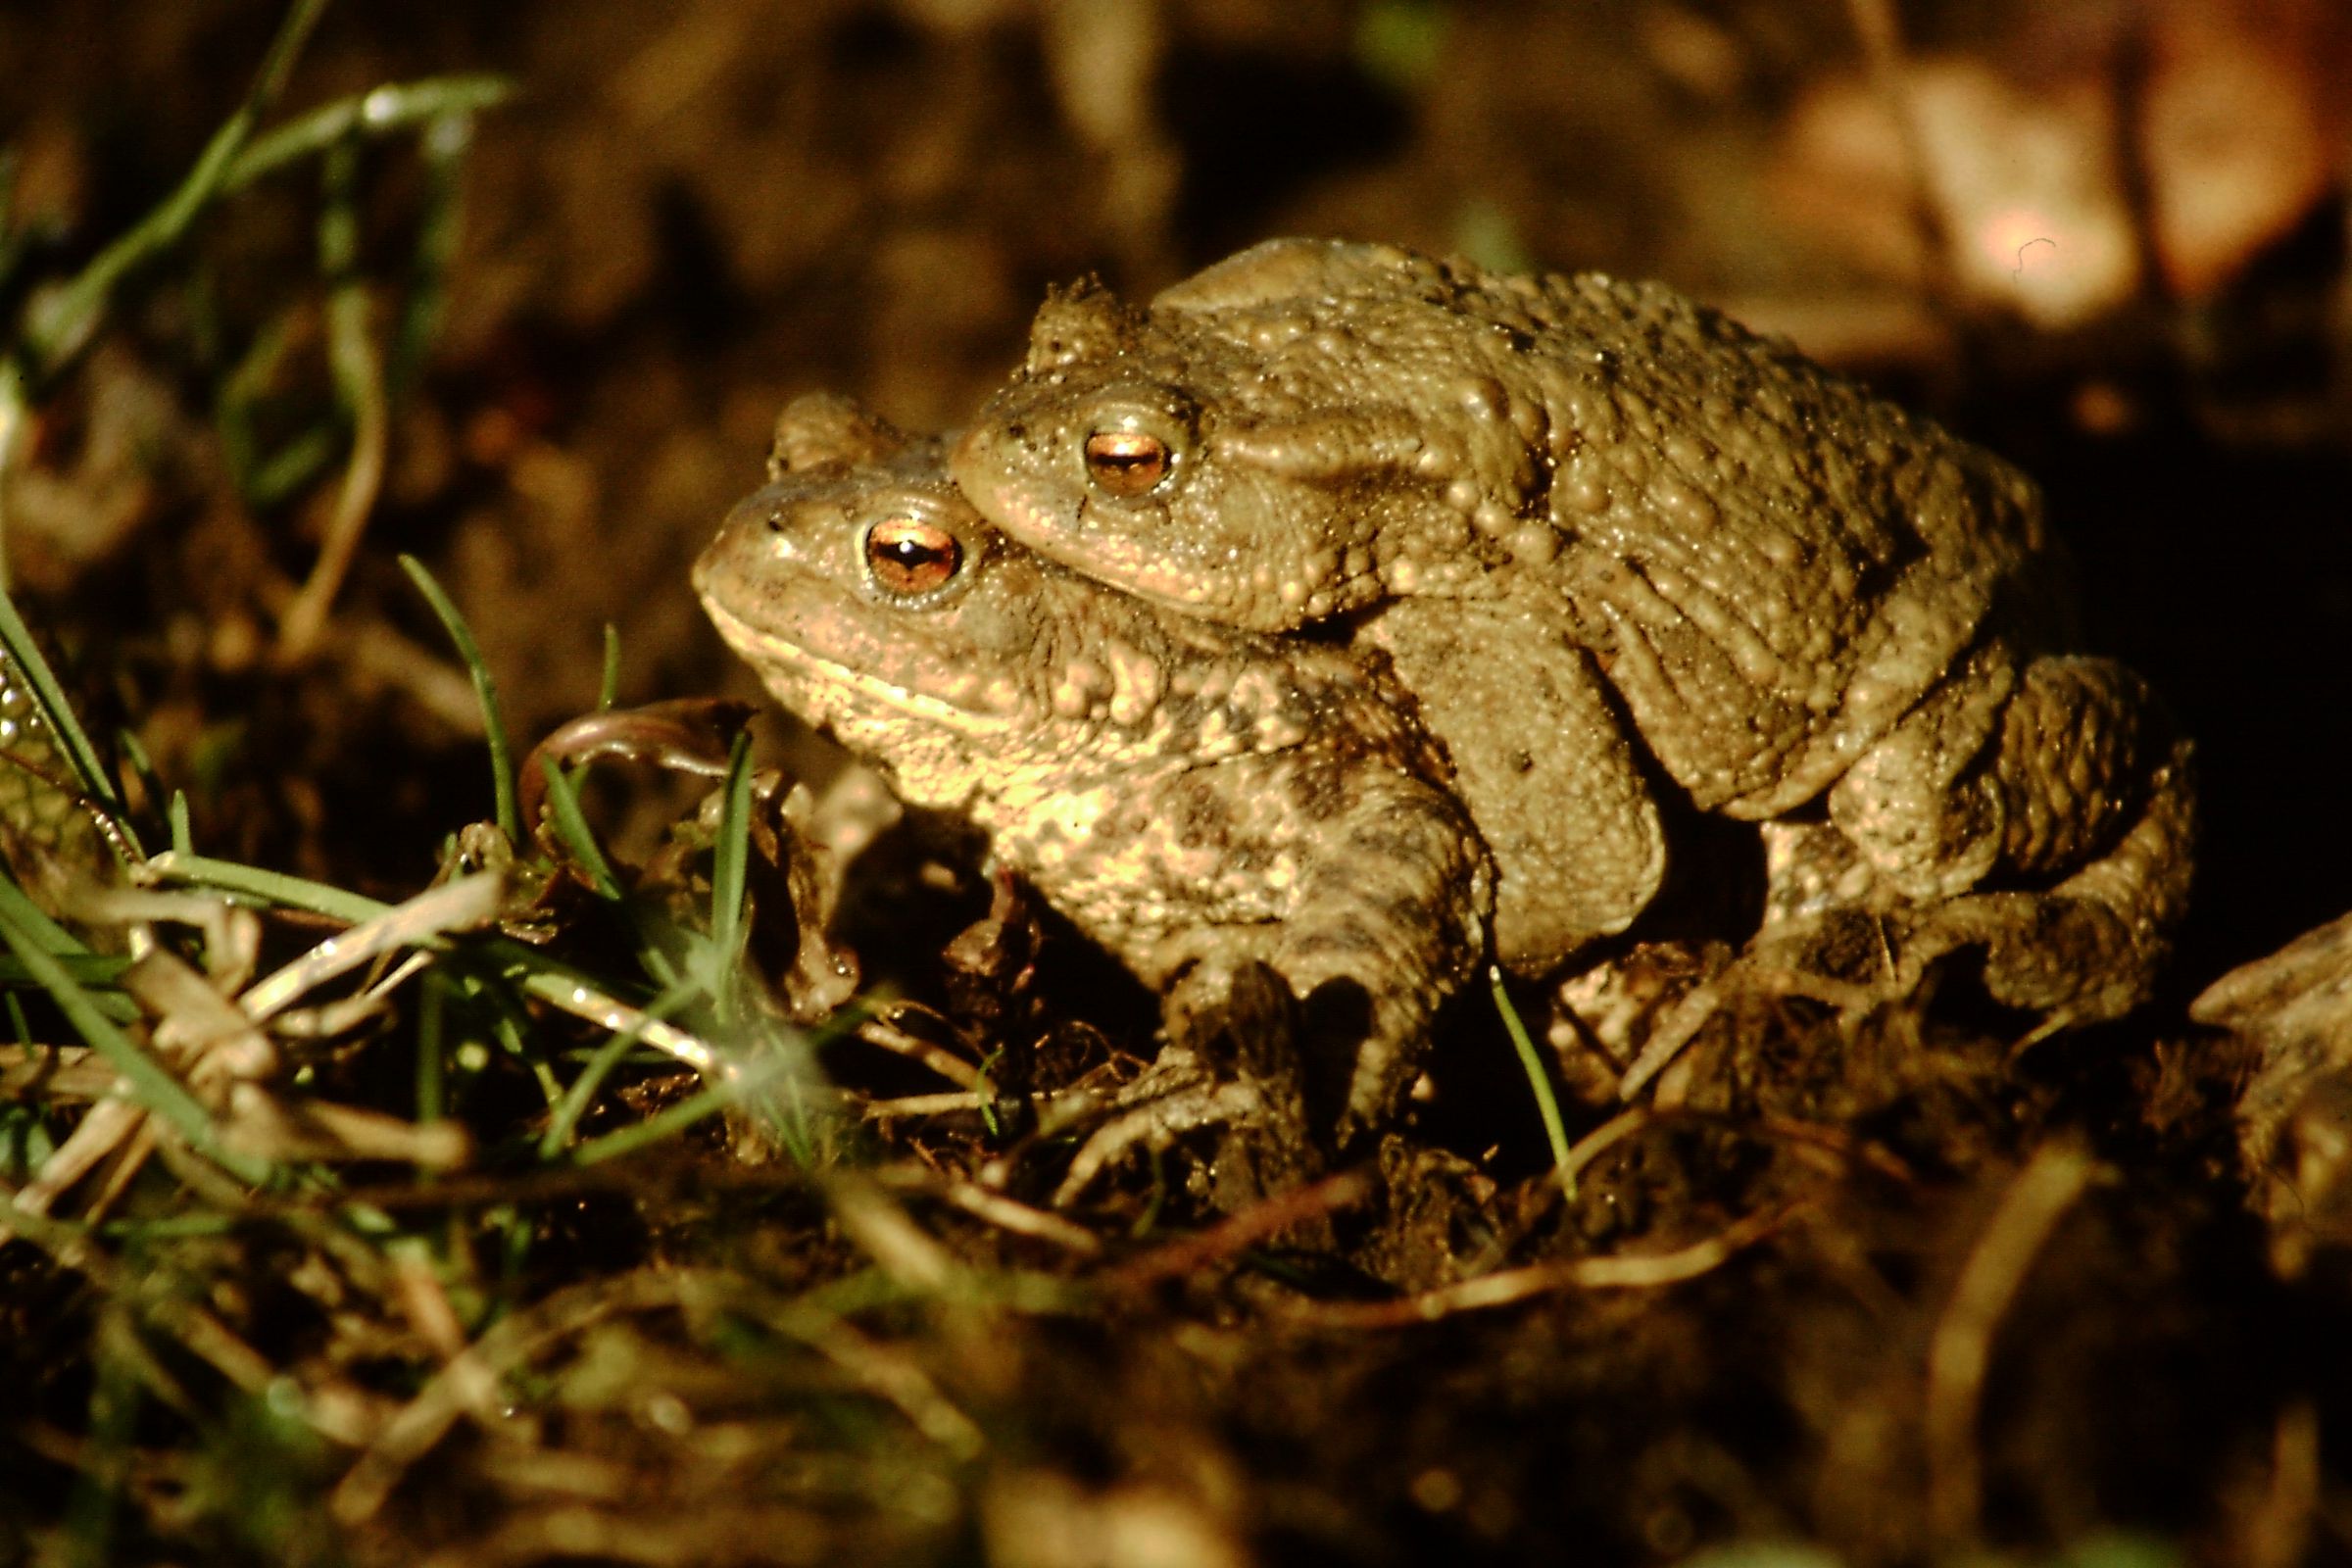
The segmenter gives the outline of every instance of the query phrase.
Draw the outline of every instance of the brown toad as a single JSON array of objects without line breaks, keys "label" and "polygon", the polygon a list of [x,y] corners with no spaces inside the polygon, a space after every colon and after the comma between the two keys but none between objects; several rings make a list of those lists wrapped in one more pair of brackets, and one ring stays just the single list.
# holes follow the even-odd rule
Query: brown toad
[{"label": "brown toad", "polygon": [[695,584],[719,631],[784,705],[870,762],[908,803],[965,813],[990,833],[993,853],[1165,998],[1172,1025],[1221,1008],[1238,972],[1254,961],[1272,967],[1312,1014],[1320,998],[1354,1021],[1345,1084],[1333,1084],[1342,1132],[1380,1120],[1410,1082],[1433,1010],[1475,972],[1486,951],[1492,874],[1487,851],[1445,781],[1445,761],[1377,658],[1316,643],[1276,639],[1168,612],[1072,573],[1000,537],[946,480],[937,444],[908,442],[841,403],[819,398],[793,405],[780,423],[771,483],[738,506],[695,568]]},{"label": "brown toad", "polygon": [[965,495],[1006,534],[1088,575],[1206,620],[1276,632],[1329,622],[1383,648],[1454,757],[1473,814],[1547,849],[1552,871],[1514,882],[1501,848],[1496,943],[1519,958],[1560,954],[1629,923],[1650,901],[1665,865],[1645,757],[1700,810],[1770,824],[1776,919],[1850,908],[1902,913],[1930,947],[1986,943],[1986,984],[2005,1002],[2070,1017],[2113,1016],[2143,999],[2184,900],[2192,838],[2187,748],[2166,734],[2138,678],[2113,662],[2073,655],[2037,490],[2014,466],[1661,286],[1585,277],[1508,277],[1385,246],[1284,239],[1239,254],[1133,310],[1094,285],[1059,294],[1039,313],[1026,365],[984,407],[951,464]]}]

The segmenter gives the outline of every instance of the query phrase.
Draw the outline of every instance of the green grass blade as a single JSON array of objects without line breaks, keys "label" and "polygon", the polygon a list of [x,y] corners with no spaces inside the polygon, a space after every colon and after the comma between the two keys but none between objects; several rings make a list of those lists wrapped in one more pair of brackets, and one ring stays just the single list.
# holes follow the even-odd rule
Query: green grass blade
[{"label": "green grass blade", "polygon": [[452,117],[466,118],[505,102],[515,90],[510,79],[487,74],[462,74],[380,86],[315,109],[253,140],[235,158],[220,182],[221,193],[234,193],[292,164],[353,138],[382,139]]},{"label": "green grass blade", "polygon": [[[712,897],[710,943],[716,963],[730,970],[737,961],[742,945],[750,846],[749,820],[751,801],[750,738],[748,732],[738,732],[732,746],[721,825],[713,849]],[[711,987],[714,997],[721,999],[722,1011],[727,991],[721,975],[713,975]]]},{"label": "green grass blade", "polygon": [[617,627],[609,621],[604,624],[602,670],[597,708],[598,711],[609,711],[615,706],[619,687],[621,651]]},{"label": "green grass blade", "polygon": [[539,759],[546,784],[546,808],[563,844],[588,872],[599,895],[609,901],[620,902],[625,892],[593,834],[580,804],[575,786],[562,765],[543,754]]},{"label": "green grass blade", "polygon": [[214,395],[214,424],[228,470],[240,493],[258,505],[254,480],[263,465],[261,441],[256,429],[258,409],[278,372],[290,345],[295,313],[288,309],[263,324],[252,336],[242,354],[218,380]]},{"label": "green grass blade", "polygon": [[[667,918],[640,903],[632,902],[588,823],[571,775],[553,760],[542,755],[540,761],[546,783],[544,811],[564,847],[585,870],[598,896],[618,907],[634,930],[640,960],[659,986],[667,988],[682,978],[670,951],[677,930]],[[716,982],[705,977],[704,986],[714,986]]]},{"label": "green grass blade", "polygon": [[249,501],[257,507],[275,507],[311,484],[332,464],[341,443],[338,422],[329,416],[293,439],[270,457],[258,463],[240,486]]},{"label": "green grass blade", "polygon": [[387,384],[390,397],[403,400],[420,379],[429,351],[440,330],[463,231],[465,184],[464,172],[472,138],[473,115],[452,111],[430,120],[417,146],[424,165],[425,191],[416,243],[408,266],[406,296],[392,334]]},{"label": "green grass blade", "polygon": [[108,1018],[61,961],[1,908],[0,938],[36,984],[40,984],[81,1038],[123,1077],[138,1104],[172,1127],[189,1146],[252,1186],[265,1184],[274,1171],[270,1164],[226,1151],[208,1111],[172,1074]]},{"label": "green grass blade", "polygon": [[270,906],[304,909],[356,925],[388,913],[391,906],[319,883],[235,862],[174,852],[150,861],[151,870],[168,880],[248,898]]},{"label": "green grass blade", "polygon": [[[93,954],[76,935],[57,923],[17,885],[4,868],[0,868],[0,909],[77,980],[104,988],[91,992],[91,1004],[106,1016],[120,1022],[129,1022],[139,1015],[136,1003],[111,985],[128,960],[114,956]],[[0,983],[39,984],[33,975],[19,964],[0,962]]]},{"label": "green grass blade", "polygon": [[[105,987],[113,984],[132,960],[118,955],[82,954],[52,954],[61,968],[77,982],[87,986]],[[38,984],[31,972],[12,956],[0,957],[0,984],[18,985]],[[93,996],[93,1003],[102,1000]]]},{"label": "green grass blade", "polygon": [[639,1044],[649,1026],[672,1015],[702,996],[702,987],[689,979],[673,985],[656,998],[628,1027],[612,1035],[595,1052],[560,1102],[538,1146],[538,1156],[544,1163],[557,1159],[571,1142],[572,1133],[607,1077],[632,1048]]},{"label": "green grass blade", "polygon": [[518,1010],[509,1006],[496,1010],[491,1020],[491,1032],[502,1052],[524,1066],[531,1074],[551,1111],[561,1102],[564,1091],[544,1054],[533,1049],[529,1019]]},{"label": "green grass blade", "polygon": [[578,1147],[571,1152],[570,1163],[583,1166],[617,1158],[653,1145],[728,1108],[740,1099],[740,1088],[730,1082],[713,1085],[638,1122]]},{"label": "green grass blade", "polygon": [[[115,732],[119,753],[150,802],[170,799],[170,794],[138,736],[128,728],[120,728]],[[135,849],[137,842],[131,835],[127,822],[119,817],[116,824]]]},{"label": "green grass blade", "polygon": [[48,952],[52,954],[81,956],[89,952],[87,946],[40,908],[4,868],[0,866],[0,907]]},{"label": "green grass blade", "polygon": [[[614,1032],[631,1027],[638,1009],[611,995],[605,983],[510,938],[494,937],[471,943],[469,951],[496,965],[504,982],[560,1009]],[[660,1020],[640,1024],[645,1043],[705,1074],[727,1077],[733,1070],[710,1043]]]},{"label": "green grass blade", "polygon": [[483,713],[493,773],[496,822],[512,843],[520,846],[525,842],[517,805],[513,753],[497,695],[496,686],[466,622],[430,573],[415,557],[404,554],[398,560],[436,612],[468,670]]},{"label": "green grass blade", "polygon": [[255,83],[242,104],[215,132],[180,184],[137,224],[107,247],[70,282],[27,314],[19,348],[36,377],[55,373],[87,344],[122,279],[135,268],[173,248],[218,195],[236,156],[247,146],[257,122],[279,94],[293,62],[325,9],[326,0],[296,0],[278,30]]},{"label": "green grass blade", "polygon": [[0,590],[0,644],[72,766],[81,791],[113,814],[128,836],[128,824],[122,821],[125,808],[119,787],[102,762],[12,599]]},{"label": "green grass blade", "polygon": [[1562,1191],[1572,1202],[1576,1196],[1575,1178],[1569,1162],[1571,1151],[1558,1105],[1542,1060],[1506,992],[1500,967],[1490,965],[1493,1000],[1510,1037],[1540,1111]]},{"label": "green grass blade", "polygon": [[418,995],[415,1098],[417,1121],[424,1122],[440,1120],[447,1112],[447,1014],[450,987],[439,974],[426,973]]}]

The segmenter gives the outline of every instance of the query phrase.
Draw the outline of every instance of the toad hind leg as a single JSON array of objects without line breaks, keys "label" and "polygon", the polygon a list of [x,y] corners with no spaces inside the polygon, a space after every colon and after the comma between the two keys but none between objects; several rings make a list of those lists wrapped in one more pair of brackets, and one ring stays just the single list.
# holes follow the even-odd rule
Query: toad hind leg
[{"label": "toad hind leg", "polygon": [[2040,657],[2013,674],[2006,656],[1995,645],[1982,650],[1832,790],[1830,816],[1886,885],[1915,906],[1906,969],[1963,945],[1985,948],[1985,988],[2001,1003],[2063,1020],[2086,1021],[2118,1016],[2145,999],[2183,908],[2193,848],[2193,782],[2189,747],[2170,736],[2139,677],[2110,660],[2071,656]]},{"label": "toad hind leg", "polygon": [[[2043,1018],[2025,1044],[2065,1026],[2118,1017],[2146,1000],[2185,906],[2194,848],[2193,758],[2190,743],[2166,735],[2138,678],[2111,661],[2051,657],[2030,663],[2000,714],[1999,738],[1951,774],[1901,768],[1881,772],[1878,781],[1947,782],[1946,798],[1868,803],[1832,799],[1832,815],[1846,831],[1815,824],[1766,824],[1776,848],[1770,917],[1754,948],[1690,992],[1659,1020],[1618,1087],[1628,1100],[1662,1072],[1729,996],[1743,990],[1809,996],[1852,1013],[1915,990],[1930,965],[1961,948],[1984,950],[1984,986],[1997,1002]],[[1892,964],[1885,983],[1858,988],[1821,972],[1821,944],[1837,914],[1881,902],[1890,882],[1897,893],[1881,934]],[[1963,854],[1912,861],[1912,899],[1886,871],[1890,846],[1956,846]],[[1973,874],[1996,884],[1936,899],[1936,888],[1965,887]],[[1906,826],[1873,843],[1856,822]],[[1906,744],[1933,750],[1934,737],[1906,737]],[[2009,877],[2033,886],[1999,887]]]},{"label": "toad hind leg", "polygon": [[2049,1015],[2054,1021],[2090,1022],[2121,1016],[2147,999],[2185,906],[2194,844],[2193,749],[2181,739],[2152,774],[2138,817],[2114,847],[2043,892],[1990,891],[1954,900],[1937,916],[1959,941],[1983,941],[1986,950],[1984,981],[1994,998],[2009,1005]]}]

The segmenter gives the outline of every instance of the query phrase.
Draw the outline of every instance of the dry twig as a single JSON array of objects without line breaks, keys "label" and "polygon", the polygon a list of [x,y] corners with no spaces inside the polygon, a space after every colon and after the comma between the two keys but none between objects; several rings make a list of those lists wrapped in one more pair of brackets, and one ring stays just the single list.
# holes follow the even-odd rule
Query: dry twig
[{"label": "dry twig", "polygon": [[1662,1253],[1587,1257],[1507,1270],[1388,1301],[1317,1303],[1298,1309],[1293,1320],[1311,1326],[1346,1329],[1390,1329],[1435,1321],[1463,1312],[1489,1309],[1566,1290],[1651,1289],[1695,1278],[1718,1267],[1736,1253],[1778,1232],[1807,1206],[1800,1202],[1751,1216],[1699,1243]]},{"label": "dry twig", "polygon": [[950,1177],[923,1168],[907,1166],[876,1171],[876,1179],[895,1193],[930,1195],[998,1229],[1043,1241],[1080,1256],[1091,1257],[1100,1252],[1101,1245],[1093,1233],[1059,1215],[1025,1204],[967,1180]]},{"label": "dry twig", "polygon": [[1205,1230],[1180,1238],[1103,1273],[1099,1282],[1111,1291],[1137,1292],[1224,1260],[1305,1220],[1321,1217],[1363,1201],[1373,1190],[1370,1173],[1357,1168],[1271,1197]]},{"label": "dry twig", "polygon": [[1938,1537],[1949,1544],[1974,1536],[1980,1516],[1983,1487],[1978,1423],[1993,1337],[2049,1236],[2094,1178],[2097,1166],[2087,1152],[2072,1144],[2053,1143],[2042,1146],[2015,1178],[1963,1267],[1951,1300],[1930,1343],[1925,1421],[1929,1518]]}]

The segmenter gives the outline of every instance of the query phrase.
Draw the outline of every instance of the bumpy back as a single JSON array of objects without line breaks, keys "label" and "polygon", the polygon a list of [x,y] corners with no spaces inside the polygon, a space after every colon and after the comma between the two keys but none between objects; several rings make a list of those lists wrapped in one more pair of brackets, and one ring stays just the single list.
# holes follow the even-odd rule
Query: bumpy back
[{"label": "bumpy back", "polygon": [[2044,603],[2050,553],[2035,486],[2013,466],[1667,288],[1593,276],[1509,277],[1383,246],[1290,240],[1261,245],[1166,291],[1152,306],[1230,349],[1209,359],[1248,369],[1204,395],[1250,413],[1260,462],[1312,465],[1338,419],[1354,433],[1349,459],[1388,462],[1389,507],[1419,506],[1431,515],[1391,529],[1437,541],[1453,534],[1483,569],[1530,570],[1558,585],[1658,759],[1703,808],[1764,817],[1810,799],[1932,687],[2005,599]]}]

